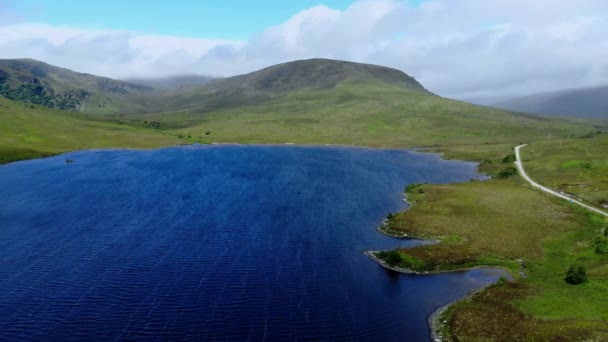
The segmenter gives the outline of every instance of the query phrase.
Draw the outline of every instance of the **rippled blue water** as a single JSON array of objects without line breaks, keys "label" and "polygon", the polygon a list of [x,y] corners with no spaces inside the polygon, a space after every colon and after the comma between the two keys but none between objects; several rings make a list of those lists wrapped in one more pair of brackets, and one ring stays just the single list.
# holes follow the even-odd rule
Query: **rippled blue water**
[{"label": "rippled blue water", "polygon": [[[387,213],[403,209],[402,189],[411,182],[452,182],[479,178],[472,163],[445,161],[436,156],[400,151],[345,148],[222,146],[172,148],[149,151],[84,151],[56,157],[10,164],[0,167],[0,339],[112,339],[127,340],[151,338],[209,340],[405,340],[428,340],[427,317],[435,308],[460,297],[472,289],[496,280],[500,273],[488,270],[429,276],[406,276],[385,270],[362,254],[364,250],[411,246],[417,242],[388,238],[375,230]],[[66,165],[66,157],[76,161]]]}]

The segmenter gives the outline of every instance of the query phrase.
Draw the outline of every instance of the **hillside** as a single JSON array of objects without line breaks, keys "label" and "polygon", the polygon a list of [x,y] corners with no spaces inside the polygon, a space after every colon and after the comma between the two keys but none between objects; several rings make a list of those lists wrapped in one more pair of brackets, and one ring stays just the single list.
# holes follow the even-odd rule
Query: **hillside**
[{"label": "hillside", "polygon": [[[401,148],[424,146],[449,147],[450,151],[458,151],[457,146],[493,145],[502,150],[510,145],[544,139],[549,135],[555,138],[582,135],[605,128],[594,122],[579,119],[515,113],[443,98],[432,94],[413,78],[401,71],[380,66],[322,59],[314,59],[284,63],[244,75],[213,80],[206,84],[163,91],[104,78],[78,73],[29,60],[1,61],[2,68],[8,76],[3,81],[5,89],[20,89],[31,97],[26,101],[36,103],[49,97],[51,102],[42,104],[57,107],[59,99],[80,89],[84,94],[73,107],[89,114],[103,114],[95,120],[116,120],[126,126],[140,127],[172,135],[180,135],[192,142],[338,144]],[[23,133],[46,131],[45,120],[33,120]],[[467,154],[466,159],[481,160],[481,153]],[[37,114],[50,113],[37,108]],[[74,144],[72,148],[80,148],[83,144]]]},{"label": "hillside", "polygon": [[182,141],[173,135],[163,133],[156,130],[130,126],[114,122],[98,121],[79,113],[50,109],[40,106],[31,105],[0,98],[0,164],[17,160],[35,158],[80,149],[103,148],[154,148],[179,144]]},{"label": "hillside", "polygon": [[411,77],[399,70],[373,65],[323,59],[309,59],[280,64],[247,74],[231,77],[214,79],[201,86],[187,87],[164,93],[162,97],[156,97],[156,101],[153,106],[144,112],[158,111],[162,112],[181,111],[185,110],[202,113],[220,109],[239,107],[266,102],[278,97],[291,93],[303,90],[310,90],[327,91],[340,86],[357,84],[361,86],[374,84],[389,85],[413,91],[428,93],[421,84]]},{"label": "hillside", "polygon": [[135,96],[150,94],[153,88],[142,86],[77,72],[57,67],[38,61],[26,59],[17,60],[0,60],[0,95],[10,99],[57,109],[85,111],[91,113],[116,113],[127,108],[137,108]]},{"label": "hillside", "polygon": [[205,85],[161,98],[155,107],[161,112],[142,115],[128,115],[126,119],[160,123],[160,129],[176,130],[185,135],[204,142],[339,144],[394,147],[445,146],[480,144],[514,144],[524,141],[544,139],[549,135],[557,137],[575,133],[585,134],[596,129],[591,122],[578,119],[522,114],[446,99],[432,94],[413,78],[398,70],[371,65],[320,59],[313,59],[282,64],[244,75],[214,80]]},{"label": "hillside", "polygon": [[493,104],[494,107],[522,112],[552,114],[603,119],[608,119],[608,86],[584,88],[566,90],[555,92],[537,94],[505,100]]},{"label": "hillside", "polygon": [[328,89],[333,88],[342,83],[349,82],[394,84],[402,87],[427,92],[422,85],[402,71],[395,69],[374,65],[324,59],[310,59],[285,63],[269,67],[258,71],[243,75],[211,81],[205,90],[219,92],[241,92],[247,94],[258,94],[263,93],[270,94],[283,93],[303,88],[314,89]]},{"label": "hillside", "polygon": [[177,75],[175,76],[162,77],[154,78],[132,78],[124,79],[124,82],[150,87],[163,90],[169,90],[178,88],[186,86],[191,86],[202,85],[206,84],[215,77],[203,75]]}]

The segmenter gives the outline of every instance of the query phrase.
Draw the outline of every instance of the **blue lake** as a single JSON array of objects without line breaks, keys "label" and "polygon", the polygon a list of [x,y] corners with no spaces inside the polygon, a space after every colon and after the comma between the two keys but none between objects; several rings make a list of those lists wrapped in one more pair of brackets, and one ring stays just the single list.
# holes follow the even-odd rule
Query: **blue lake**
[{"label": "blue lake", "polygon": [[[364,255],[364,251],[416,245],[417,241],[392,239],[375,231],[387,213],[405,209],[402,194],[405,185],[415,182],[445,183],[480,178],[473,163],[440,160],[439,156],[404,151],[325,147],[208,146],[204,147],[179,147],[145,151],[123,150],[82,151],[50,158],[13,163],[0,167],[0,339],[53,340],[97,339],[105,340],[176,339],[239,341],[244,340],[312,340],[427,341],[430,337],[427,318],[436,308],[498,278],[502,273],[495,270],[481,270],[429,276],[409,276],[386,270]],[[65,164],[66,157],[76,162]]]}]

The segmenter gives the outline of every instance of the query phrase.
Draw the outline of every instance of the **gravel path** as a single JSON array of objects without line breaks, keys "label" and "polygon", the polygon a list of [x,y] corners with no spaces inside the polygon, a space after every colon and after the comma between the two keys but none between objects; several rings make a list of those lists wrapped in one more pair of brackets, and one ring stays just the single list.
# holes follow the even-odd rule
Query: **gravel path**
[{"label": "gravel path", "polygon": [[588,209],[605,216],[608,216],[608,213],[596,208],[576,200],[560,193],[543,186],[537,183],[530,178],[525,171],[521,160],[520,153],[520,149],[526,146],[528,146],[526,144],[515,147],[516,160],[515,163],[520,175],[526,180],[534,187],[553,195],[566,200],[571,203],[575,203]]}]

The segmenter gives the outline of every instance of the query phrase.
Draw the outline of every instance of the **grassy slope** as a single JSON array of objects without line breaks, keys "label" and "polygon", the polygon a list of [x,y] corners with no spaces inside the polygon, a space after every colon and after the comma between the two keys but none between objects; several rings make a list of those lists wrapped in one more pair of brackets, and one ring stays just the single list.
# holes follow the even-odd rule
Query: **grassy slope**
[{"label": "grassy slope", "polygon": [[[28,59],[0,59],[0,85],[4,80],[8,86],[14,89],[24,85],[29,86],[35,85],[35,79],[44,90],[44,96],[51,98],[60,97],[68,93],[79,93],[86,92],[86,96],[78,95],[76,101],[78,105],[74,108],[91,114],[106,115],[114,115],[129,112],[142,111],[149,107],[147,102],[160,94],[151,88],[97,76],[76,72],[37,61]],[[19,98],[12,98],[19,101],[41,104],[35,93],[28,92]]]},{"label": "grassy slope", "polygon": [[34,158],[79,149],[120,147],[149,148],[178,144],[180,140],[173,136],[150,129],[139,128],[121,124],[107,122],[93,121],[80,114],[54,110],[29,105],[0,98],[0,164],[16,160]]},{"label": "grassy slope", "polygon": [[608,134],[603,134],[587,139],[539,141],[522,150],[522,157],[529,175],[546,186],[573,194],[598,207],[604,204],[608,204]]},{"label": "grassy slope", "polygon": [[[209,142],[271,143],[334,144],[360,145],[382,147],[444,146],[490,144],[514,144],[524,141],[543,139],[548,134],[558,137],[566,137],[570,132],[587,133],[592,130],[590,123],[581,120],[520,115],[441,98],[431,94],[387,84],[346,82],[327,90],[304,89],[277,97],[269,101],[239,108],[214,111],[206,113],[178,112],[143,116],[140,120],[158,120],[164,128],[177,130],[182,133]],[[202,134],[207,130],[213,132],[209,137]]]}]

